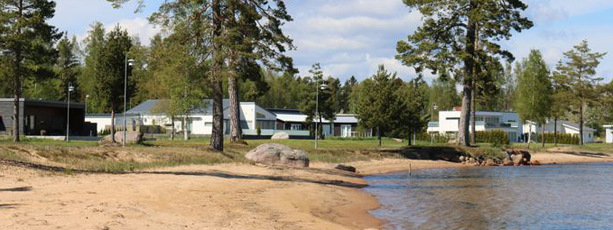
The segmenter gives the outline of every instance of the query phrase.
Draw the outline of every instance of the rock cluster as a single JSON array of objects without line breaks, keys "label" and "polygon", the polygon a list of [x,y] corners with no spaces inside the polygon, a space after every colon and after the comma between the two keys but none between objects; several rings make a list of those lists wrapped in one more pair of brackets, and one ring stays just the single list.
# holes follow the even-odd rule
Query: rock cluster
[{"label": "rock cluster", "polygon": [[505,158],[501,161],[496,161],[492,159],[485,159],[481,157],[462,156],[459,158],[462,163],[477,166],[511,166],[534,165],[541,165],[541,163],[537,161],[532,162],[530,153],[528,151],[511,149],[504,151]]},{"label": "rock cluster", "polygon": [[263,144],[248,152],[245,156],[248,160],[258,163],[268,165],[282,165],[296,167],[309,167],[309,157],[304,151],[300,150],[293,149],[287,146],[281,144],[271,143]]},{"label": "rock cluster", "polygon": [[336,169],[344,171],[353,172],[355,173],[357,171],[355,167],[353,166],[343,164],[339,164],[335,166],[335,170]]}]

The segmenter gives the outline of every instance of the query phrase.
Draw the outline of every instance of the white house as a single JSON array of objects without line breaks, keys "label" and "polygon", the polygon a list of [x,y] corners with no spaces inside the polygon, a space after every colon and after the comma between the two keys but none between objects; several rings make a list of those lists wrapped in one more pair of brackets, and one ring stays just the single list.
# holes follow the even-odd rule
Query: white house
[{"label": "white house", "polygon": [[[127,120],[128,128],[139,125],[152,126],[161,126],[170,129],[172,123],[170,117],[160,112],[156,112],[158,106],[163,106],[160,100],[148,100],[133,108],[128,111]],[[276,116],[252,102],[240,102],[240,121],[244,133],[256,133],[257,126],[264,130],[275,130]],[[210,135],[212,132],[212,100],[206,100],[203,107],[192,111],[187,120],[187,129],[191,134],[200,135]],[[224,128],[225,133],[229,135],[229,100],[223,100]],[[104,129],[105,125],[110,125],[110,116],[104,118],[98,118],[94,116],[88,116],[89,121],[93,123],[98,123],[98,129]],[[178,133],[183,131],[182,125],[183,117],[175,117],[175,128]],[[123,126],[123,118],[122,114],[116,114],[116,124],[118,127]]]},{"label": "white house", "polygon": [[[552,120],[548,120],[545,126],[545,133],[552,133],[556,131],[561,134],[570,134],[579,135],[580,133],[578,124],[569,121],[563,120],[557,120],[557,130],[555,127],[556,122]],[[584,139],[583,137],[584,142],[589,143],[594,141],[594,135],[597,130],[584,126],[583,133]],[[524,131],[529,133],[530,127],[533,133],[542,133],[542,126],[536,124],[532,122],[527,123],[529,124],[524,124]]]},{"label": "white house", "polygon": [[[372,133],[370,131],[366,132],[362,132],[358,131],[358,120],[354,114],[337,114],[336,119],[332,122],[326,119],[322,119],[321,128],[322,126],[322,132],[324,136],[356,137],[372,137]],[[297,132],[295,131],[309,132],[310,128],[306,124],[307,115],[302,113],[297,109],[266,109],[277,115],[277,130],[284,130],[287,132]]]},{"label": "white house", "polygon": [[[97,124],[97,128],[96,129],[97,133],[99,133],[103,131],[109,127],[111,126],[111,114],[86,114],[85,117],[85,122],[93,123]],[[116,116],[118,115],[117,113]]]},{"label": "white house", "polygon": [[[517,142],[519,137],[523,132],[523,126],[522,126],[517,113],[482,111],[475,111],[476,119],[475,131],[480,131],[502,130],[508,133],[510,142]],[[449,135],[453,137],[457,136],[459,130],[461,111],[439,111],[439,118],[438,122],[430,122],[427,131],[430,133],[438,133],[442,135]]]},{"label": "white house", "polygon": [[608,143],[613,143],[613,125],[605,125],[604,128],[605,128],[606,136],[605,142]]}]

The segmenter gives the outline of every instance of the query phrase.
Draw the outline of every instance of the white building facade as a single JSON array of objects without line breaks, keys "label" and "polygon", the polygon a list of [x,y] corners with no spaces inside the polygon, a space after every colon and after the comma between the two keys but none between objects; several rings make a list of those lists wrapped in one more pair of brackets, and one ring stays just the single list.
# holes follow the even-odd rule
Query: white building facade
[{"label": "white building facade", "polygon": [[[523,126],[522,126],[517,113],[482,111],[476,111],[476,121],[475,130],[478,131],[502,130],[508,133],[510,142],[517,142],[523,131]],[[427,131],[430,133],[436,133],[453,137],[457,137],[459,131],[461,111],[439,111],[439,118],[438,122],[430,122]]]},{"label": "white building facade", "polygon": [[[561,134],[565,134],[580,135],[579,125],[575,123],[564,120],[559,120],[556,122],[552,120],[548,120],[545,126],[545,133],[553,133],[556,131]],[[583,131],[583,139],[585,143],[589,143],[594,142],[596,130],[588,127],[584,126]],[[532,122],[528,122],[526,125],[525,123],[523,128],[526,133],[530,130],[534,133],[541,133],[543,127]],[[557,128],[555,127],[557,122]]]},{"label": "white building facade", "polygon": [[606,143],[613,143],[613,125],[606,125],[604,126],[606,135],[605,136],[606,139],[605,140]]}]

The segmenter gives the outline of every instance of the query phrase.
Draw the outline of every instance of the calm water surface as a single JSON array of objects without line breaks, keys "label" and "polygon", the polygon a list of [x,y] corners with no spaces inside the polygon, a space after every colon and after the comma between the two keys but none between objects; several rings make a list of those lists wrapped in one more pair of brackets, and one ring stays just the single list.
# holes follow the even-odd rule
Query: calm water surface
[{"label": "calm water surface", "polygon": [[382,205],[381,209],[371,212],[377,217],[387,221],[386,229],[613,229],[613,164],[609,163],[555,166],[470,168],[421,170],[409,177],[408,173],[400,173],[366,177],[371,186],[365,189],[376,196]]}]

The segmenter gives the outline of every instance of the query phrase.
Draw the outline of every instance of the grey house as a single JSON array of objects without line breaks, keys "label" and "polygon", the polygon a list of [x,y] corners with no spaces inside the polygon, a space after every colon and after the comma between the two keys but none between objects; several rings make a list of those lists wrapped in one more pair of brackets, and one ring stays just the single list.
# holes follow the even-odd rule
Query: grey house
[{"label": "grey house", "polygon": [[[19,128],[21,134],[30,135],[41,135],[41,131],[47,135],[66,135],[67,109],[67,102],[55,101],[48,101],[24,99],[20,99],[20,110],[19,117],[20,121]],[[80,103],[70,102],[70,131],[71,135],[87,135],[84,125],[85,107],[85,103]],[[10,98],[0,98],[0,134],[11,134],[13,127],[13,107],[14,99]]]}]

